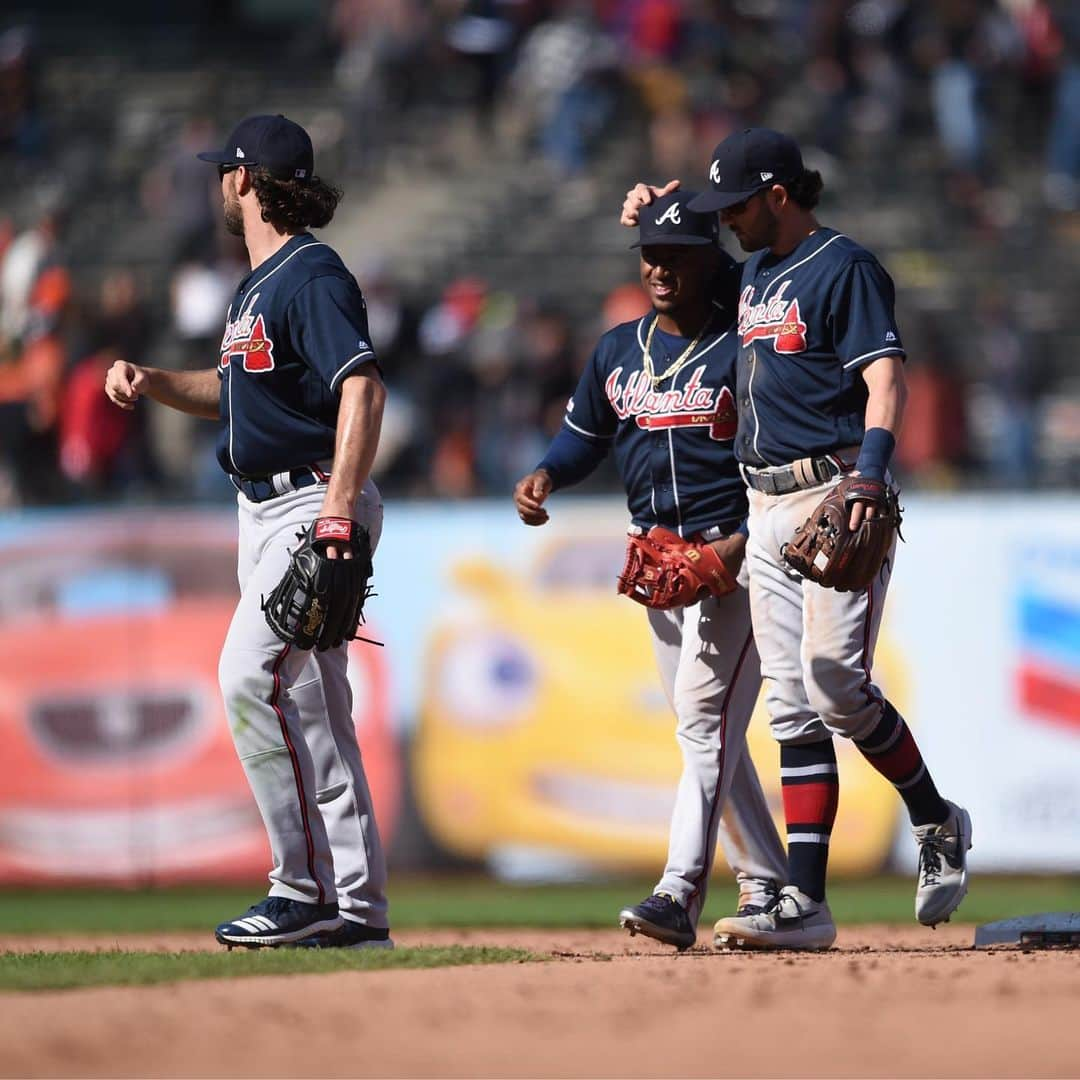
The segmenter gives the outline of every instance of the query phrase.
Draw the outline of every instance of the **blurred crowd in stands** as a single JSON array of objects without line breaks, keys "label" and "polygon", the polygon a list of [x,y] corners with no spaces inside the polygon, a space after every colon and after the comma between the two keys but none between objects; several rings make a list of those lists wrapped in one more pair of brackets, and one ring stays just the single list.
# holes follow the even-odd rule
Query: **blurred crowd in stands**
[{"label": "blurred crowd in stands", "polygon": [[[1048,242],[1064,266],[1034,267],[1063,292],[1054,305],[992,276],[963,292],[963,311],[906,300],[905,286],[942,272],[902,249],[913,219],[895,226],[897,262],[880,252],[899,283],[912,400],[898,458],[906,481],[918,485],[1048,486],[1072,483],[1080,471],[1080,388],[1068,372],[1069,319],[1080,249],[1080,3],[1051,0],[337,0],[328,7],[313,69],[342,124],[334,180],[364,198],[384,180],[383,163],[418,109],[440,108],[445,125],[467,125],[482,148],[511,145],[554,195],[538,212],[615,217],[624,187],[637,178],[700,182],[709,149],[737,124],[767,123],[793,131],[839,196],[825,208],[883,210],[919,181],[949,223],[936,252],[974,250],[976,263],[1022,233],[1032,262]],[[104,372],[115,357],[181,369],[215,364],[224,310],[246,266],[242,247],[222,231],[216,178],[193,155],[217,142],[231,117],[210,116],[196,101],[160,157],[139,168],[136,213],[156,223],[159,278],[136,266],[73,260],[68,228],[82,207],[51,169],[55,147],[47,74],[53,62],[46,30],[0,27],[0,164],[34,189],[16,205],[0,197],[0,506],[118,498],[228,498],[212,454],[213,428],[162,409],[113,410],[100,392]],[[392,390],[377,473],[387,494],[452,497],[505,493],[541,456],[597,335],[644,308],[629,254],[623,279],[599,282],[587,314],[548,281],[523,290],[486,275],[482,261],[420,284],[399,280],[390,250],[354,268],[367,297],[372,334]],[[621,177],[622,188],[598,184],[613,138],[631,128],[642,174]]]}]

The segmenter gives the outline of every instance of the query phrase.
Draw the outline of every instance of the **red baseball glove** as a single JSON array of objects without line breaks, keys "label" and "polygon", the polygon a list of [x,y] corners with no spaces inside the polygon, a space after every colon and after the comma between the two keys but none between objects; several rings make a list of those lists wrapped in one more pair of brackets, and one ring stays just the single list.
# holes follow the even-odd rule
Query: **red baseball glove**
[{"label": "red baseball glove", "polygon": [[722,596],[735,590],[737,585],[724,563],[709,544],[684,540],[670,530],[657,526],[642,536],[631,536],[628,542],[626,562],[618,580],[618,592],[648,607],[662,609],[694,604],[707,595]]}]

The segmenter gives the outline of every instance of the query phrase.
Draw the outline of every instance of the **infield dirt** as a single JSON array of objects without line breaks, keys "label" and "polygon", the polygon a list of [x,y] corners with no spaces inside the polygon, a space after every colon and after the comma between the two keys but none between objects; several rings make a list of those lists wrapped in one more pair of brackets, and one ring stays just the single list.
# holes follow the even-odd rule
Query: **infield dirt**
[{"label": "infield dirt", "polygon": [[[402,945],[484,944],[521,946],[549,959],[543,963],[184,982],[159,986],[0,995],[0,1072],[3,1076],[318,1077],[945,1076],[1078,1076],[1080,1070],[1080,956],[1075,952],[973,951],[971,926],[943,927],[934,932],[913,926],[842,929],[839,947],[821,955],[714,953],[705,943],[683,954],[619,931],[411,931],[394,935]],[[115,948],[176,950],[217,948],[204,934],[0,937],[0,950]]]}]

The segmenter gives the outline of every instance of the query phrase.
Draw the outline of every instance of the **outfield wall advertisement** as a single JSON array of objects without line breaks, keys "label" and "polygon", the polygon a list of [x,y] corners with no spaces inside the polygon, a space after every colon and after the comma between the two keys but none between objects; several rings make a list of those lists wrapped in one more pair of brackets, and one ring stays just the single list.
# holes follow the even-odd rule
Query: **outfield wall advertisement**
[{"label": "outfield wall advertisement", "polygon": [[[555,499],[551,525],[527,530],[508,503],[390,505],[380,548],[368,630],[385,648],[353,643],[351,657],[356,719],[378,813],[394,859],[415,864],[423,852],[483,861],[504,876],[553,877],[621,869],[658,873],[679,765],[671,717],[657,681],[642,610],[613,592],[623,553],[624,510],[615,500]],[[234,513],[216,509],[57,513],[9,518],[0,528],[0,731],[6,751],[0,790],[0,881],[70,880],[143,882],[251,878],[268,866],[265,839],[228,735],[216,686],[217,653],[236,598]],[[1080,506],[1072,499],[995,500],[911,497],[874,674],[913,726],[942,789],[973,811],[976,870],[1080,870]],[[913,865],[914,849],[893,791],[845,743],[840,749],[842,797],[832,850],[835,869],[853,874]],[[776,751],[759,704],[750,742],[768,797],[780,816]]]},{"label": "outfield wall advertisement", "polygon": [[1075,499],[964,499],[911,499],[906,534],[887,608],[888,633],[898,644],[910,671],[911,720],[941,788],[972,809],[974,831],[973,867],[986,870],[1080,870],[1080,503]]}]

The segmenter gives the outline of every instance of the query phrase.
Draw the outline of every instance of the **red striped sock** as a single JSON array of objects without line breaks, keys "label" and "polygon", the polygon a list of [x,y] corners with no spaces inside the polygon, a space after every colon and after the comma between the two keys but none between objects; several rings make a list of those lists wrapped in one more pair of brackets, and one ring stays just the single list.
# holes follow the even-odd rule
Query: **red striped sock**
[{"label": "red striped sock", "polygon": [[886,701],[881,720],[867,736],[854,742],[870,764],[894,785],[907,807],[913,824],[918,825],[944,822],[950,812],[938,792],[910,730],[892,704]]},{"label": "red striped sock", "polygon": [[781,783],[787,831],[790,882],[819,903],[825,898],[829,841],[838,806],[839,784],[833,740],[829,740],[807,745],[781,746]]}]

